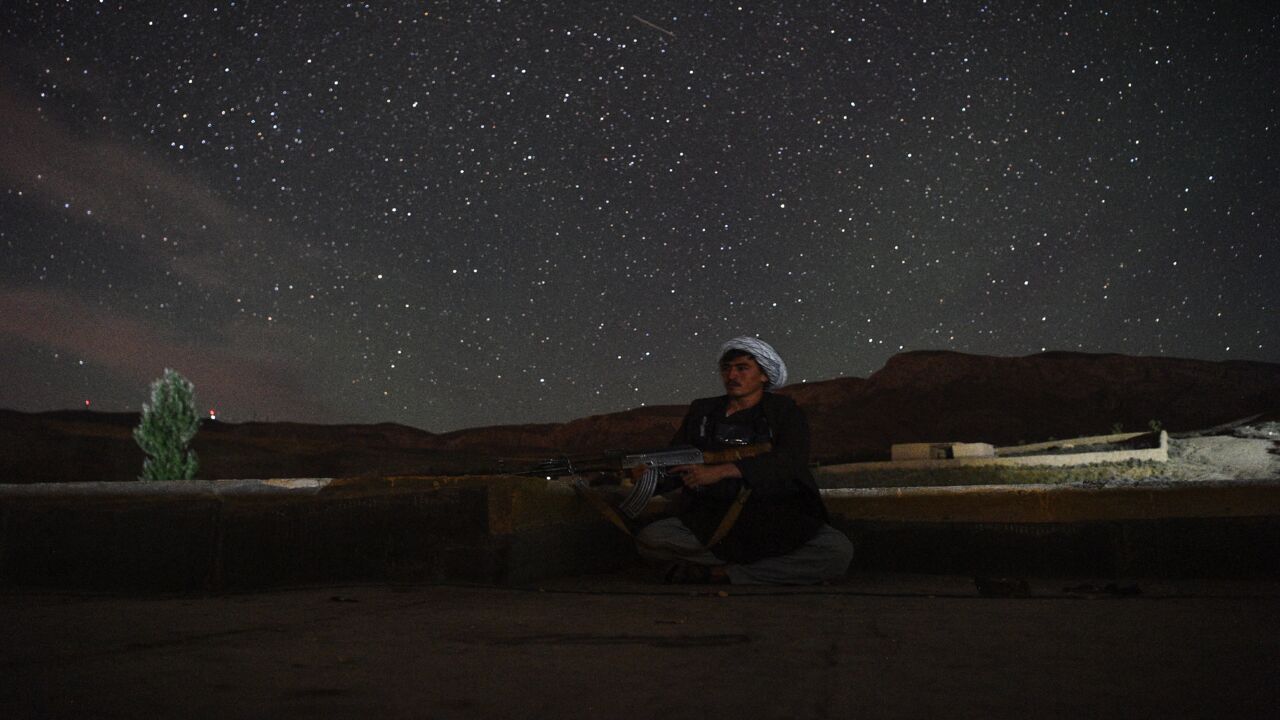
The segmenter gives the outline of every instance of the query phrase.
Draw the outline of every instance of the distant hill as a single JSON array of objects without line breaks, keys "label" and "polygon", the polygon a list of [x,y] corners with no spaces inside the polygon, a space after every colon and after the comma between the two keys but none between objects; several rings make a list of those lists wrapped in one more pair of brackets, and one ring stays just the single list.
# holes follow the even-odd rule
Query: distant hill
[{"label": "distant hill", "polygon": [[[1197,429],[1280,409],[1280,364],[1238,361],[1214,362],[1169,358],[1053,352],[1021,357],[992,357],[940,351],[919,351],[898,354],[868,378],[843,378],[782,388],[806,410],[812,430],[813,460],[824,463],[887,458],[891,443],[952,440],[1009,444],[1108,432],[1118,425],[1126,430],[1143,430],[1154,420],[1170,431]],[[334,425],[204,422],[195,442],[201,478],[326,477],[364,475],[485,473],[501,470],[498,458],[661,446],[669,440],[683,415],[684,406],[657,406],[588,417],[557,424],[482,427],[436,434],[396,424]],[[138,415],[72,411],[34,413],[0,410],[0,482],[54,482],[74,480],[134,480],[144,458],[130,436]]]}]

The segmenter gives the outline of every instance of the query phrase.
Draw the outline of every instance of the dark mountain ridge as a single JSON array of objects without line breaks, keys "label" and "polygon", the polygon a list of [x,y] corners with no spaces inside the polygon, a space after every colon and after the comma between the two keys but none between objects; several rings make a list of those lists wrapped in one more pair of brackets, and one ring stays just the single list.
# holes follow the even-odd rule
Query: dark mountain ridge
[{"label": "dark mountain ridge", "polygon": [[[779,393],[792,397],[806,410],[812,428],[812,459],[825,463],[886,458],[892,443],[949,440],[1006,444],[1111,432],[1114,427],[1142,431],[1154,420],[1170,431],[1198,429],[1280,409],[1280,364],[1244,361],[1215,362],[1173,358],[1055,352],[1019,357],[991,357],[943,351],[915,351],[896,355],[868,378],[843,378],[784,387]],[[683,416],[684,406],[653,406],[550,424],[479,427],[438,434],[394,423],[359,425],[204,421],[194,443],[202,478],[323,477],[363,475],[484,473],[518,466],[497,459],[661,446],[667,442]],[[144,457],[130,436],[138,414],[70,410],[35,413],[0,410],[0,482],[18,483],[81,480],[135,480]]]}]

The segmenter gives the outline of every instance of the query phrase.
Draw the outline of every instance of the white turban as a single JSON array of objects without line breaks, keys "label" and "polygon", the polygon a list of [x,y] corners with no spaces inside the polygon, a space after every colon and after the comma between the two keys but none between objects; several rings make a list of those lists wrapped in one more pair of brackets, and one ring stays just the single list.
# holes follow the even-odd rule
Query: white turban
[{"label": "white turban", "polygon": [[754,337],[748,336],[740,336],[725,342],[720,349],[720,357],[730,350],[741,350],[751,355],[768,377],[770,389],[782,387],[787,381],[787,372],[785,364],[774,348],[767,343]]}]

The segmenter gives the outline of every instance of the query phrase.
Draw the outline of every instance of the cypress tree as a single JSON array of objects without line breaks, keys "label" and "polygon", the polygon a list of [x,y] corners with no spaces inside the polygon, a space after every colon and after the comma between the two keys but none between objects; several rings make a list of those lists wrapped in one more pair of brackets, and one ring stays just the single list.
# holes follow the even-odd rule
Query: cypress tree
[{"label": "cypress tree", "polygon": [[166,368],[163,377],[151,383],[150,403],[143,406],[140,424],[134,431],[134,438],[147,457],[140,480],[187,480],[193,478],[198,467],[197,455],[187,447],[199,428],[199,420],[194,399],[193,385],[176,371]]}]

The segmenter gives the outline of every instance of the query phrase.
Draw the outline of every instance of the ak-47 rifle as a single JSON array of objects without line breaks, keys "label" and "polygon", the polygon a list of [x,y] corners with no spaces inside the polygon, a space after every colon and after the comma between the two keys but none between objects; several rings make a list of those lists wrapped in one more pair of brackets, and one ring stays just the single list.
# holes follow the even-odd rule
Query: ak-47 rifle
[{"label": "ak-47 rifle", "polygon": [[[768,442],[751,445],[737,446],[715,451],[703,451],[691,446],[679,446],[638,452],[612,453],[577,459],[562,457],[545,460],[531,468],[515,474],[550,477],[592,472],[616,473],[628,477],[635,483],[631,491],[617,509],[633,520],[640,514],[654,495],[672,491],[683,484],[679,474],[668,472],[670,468],[681,465],[716,464],[731,462],[769,452],[773,448]],[[585,482],[577,478],[575,485],[580,492],[587,490]],[[583,494],[599,507],[600,500],[596,497]]]}]

